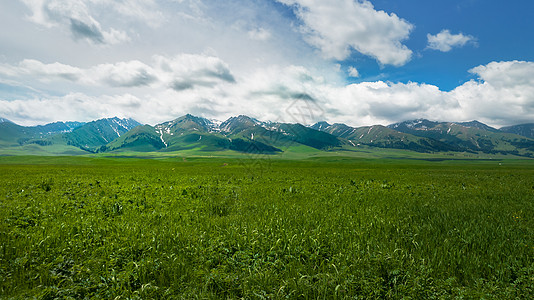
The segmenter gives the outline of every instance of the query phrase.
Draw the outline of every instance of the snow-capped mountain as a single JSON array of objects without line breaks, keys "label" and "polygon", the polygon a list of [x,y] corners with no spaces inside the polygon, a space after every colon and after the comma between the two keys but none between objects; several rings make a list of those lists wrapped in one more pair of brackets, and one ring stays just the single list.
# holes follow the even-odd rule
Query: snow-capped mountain
[{"label": "snow-capped mountain", "polygon": [[107,118],[86,123],[74,122],[56,122],[50,124],[30,127],[20,126],[7,120],[0,122],[0,149],[8,147],[23,147],[27,145],[38,145],[34,147],[45,147],[53,145],[65,145],[91,152],[122,151],[181,151],[185,150],[204,151],[225,151],[230,150],[247,153],[263,153],[272,154],[292,149],[311,151],[327,151],[331,150],[358,151],[364,147],[401,149],[422,152],[431,152],[454,151],[511,154],[534,157],[534,139],[528,138],[534,131],[534,124],[527,124],[497,129],[477,121],[465,122],[439,122],[422,119],[411,120],[384,126],[379,125],[358,127],[352,127],[345,124],[321,122],[308,126],[287,123],[265,122],[243,115],[232,117],[224,121],[212,120],[188,114],[173,120],[161,123],[154,126],[142,125],[133,119]]}]

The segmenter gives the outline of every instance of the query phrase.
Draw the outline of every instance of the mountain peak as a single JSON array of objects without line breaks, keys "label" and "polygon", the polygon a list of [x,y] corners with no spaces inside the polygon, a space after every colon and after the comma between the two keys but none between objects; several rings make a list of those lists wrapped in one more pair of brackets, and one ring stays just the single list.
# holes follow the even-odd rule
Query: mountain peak
[{"label": "mountain peak", "polygon": [[209,120],[202,117],[195,116],[189,113],[177,119],[186,120],[188,120],[199,123],[204,123]]},{"label": "mountain peak", "polygon": [[238,121],[243,122],[253,122],[255,124],[260,124],[262,123],[258,120],[245,115],[238,115],[240,116],[236,117]]},{"label": "mountain peak", "polygon": [[222,132],[233,132],[240,129],[248,127],[261,126],[262,123],[258,120],[247,116],[245,115],[240,115],[236,117],[231,117],[219,125]]},{"label": "mountain peak", "polygon": [[472,120],[474,121],[456,123],[459,125],[461,125],[465,127],[481,129],[481,130],[485,130],[493,132],[498,132],[498,129],[494,128],[476,120]]},{"label": "mountain peak", "polygon": [[185,131],[191,130],[201,132],[213,132],[218,131],[218,127],[216,123],[202,117],[198,117],[190,114],[187,114],[172,121],[165,122],[157,125],[156,124],[155,129],[161,134],[166,133],[172,135],[176,133],[181,133]]},{"label": "mountain peak", "polygon": [[323,131],[330,126],[332,125],[325,121],[320,121],[310,126],[310,128],[321,131]]},{"label": "mountain peak", "polygon": [[404,128],[417,129],[426,129],[434,126],[439,123],[437,122],[431,121],[427,119],[421,118],[418,119],[410,120],[392,124],[387,126],[388,127],[392,129]]}]

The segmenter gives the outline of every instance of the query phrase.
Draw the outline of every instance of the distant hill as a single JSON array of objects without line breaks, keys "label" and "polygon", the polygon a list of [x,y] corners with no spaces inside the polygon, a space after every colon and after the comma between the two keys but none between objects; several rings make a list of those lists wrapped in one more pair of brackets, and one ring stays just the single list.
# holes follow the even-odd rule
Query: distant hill
[{"label": "distant hill", "polygon": [[66,133],[71,132],[75,129],[80,127],[84,125],[86,123],[80,122],[56,122],[48,124],[35,126],[36,131],[37,131],[42,135],[48,135],[58,133]]},{"label": "distant hill", "polygon": [[347,125],[338,123],[331,125],[324,122],[313,124],[311,128],[320,128],[319,130],[329,133],[333,135],[347,140],[349,144],[355,147],[357,146],[364,145],[381,148],[405,149],[420,152],[447,151],[455,150],[455,148],[435,140],[400,132],[381,125],[368,126],[355,128]]},{"label": "distant hill", "polygon": [[283,133],[270,123],[265,123],[249,117],[247,116],[242,115],[230,118],[220,124],[220,133],[228,138],[228,139],[233,140],[239,139],[253,141],[272,146],[278,149],[285,148],[291,144],[293,139],[288,135]]},{"label": "distant hill", "polygon": [[[534,140],[517,135],[500,131],[478,122],[461,123],[445,122],[436,122],[423,119],[406,121],[390,125],[388,127],[397,131],[411,134],[417,136],[433,139],[449,145],[456,148],[456,151],[464,151],[489,153],[494,154],[496,153],[507,154],[531,155],[527,152],[534,150]],[[489,128],[487,130],[480,128]]]},{"label": "distant hill", "polygon": [[527,123],[529,124],[524,124],[500,128],[500,131],[511,133],[534,139],[534,123]]},{"label": "distant hill", "polygon": [[326,150],[341,146],[344,143],[334,135],[321,131],[316,130],[309,127],[304,126],[300,124],[291,124],[280,123],[272,125],[273,129],[291,139],[291,141],[317,149],[322,150]]},{"label": "distant hill", "polygon": [[31,138],[34,136],[34,132],[32,128],[21,126],[11,122],[0,122],[0,145],[7,146],[17,146],[23,144],[23,141]]},{"label": "distant hill", "polygon": [[141,125],[132,129],[114,140],[106,145],[102,150],[109,151],[120,149],[122,150],[142,152],[158,151],[159,150],[166,147],[166,144],[161,139],[159,134],[154,127],[147,125]]},{"label": "distant hill", "polygon": [[72,145],[91,152],[97,151],[101,147],[111,142],[123,134],[140,125],[140,123],[132,119],[120,119],[115,117],[113,118],[101,119],[87,123],[73,130],[72,132],[64,134],[63,138],[65,139],[68,145]]},{"label": "distant hill", "polygon": [[493,127],[487,125],[478,121],[474,120],[475,121],[465,122],[461,122],[456,124],[461,125],[470,128],[476,128],[492,132],[499,132],[499,130]]},{"label": "distant hill", "polygon": [[3,122],[0,122],[0,144],[14,146],[28,144],[35,144],[46,145],[52,142],[46,139],[54,135],[69,132],[83,125],[85,123],[77,122],[57,122],[43,125],[27,127],[18,125],[6,119],[2,118]]},{"label": "distant hill", "polygon": [[132,119],[108,118],[85,123],[77,122],[58,122],[31,127],[21,126],[2,118],[0,124],[0,153],[64,153],[131,152],[168,152],[189,150],[206,152],[221,151],[232,151],[255,154],[274,154],[286,151],[370,151],[374,149],[397,149],[428,153],[445,152],[460,152],[514,155],[534,157],[533,124],[525,124],[497,129],[477,121],[455,123],[451,122],[437,122],[424,119],[411,120],[384,126],[379,125],[359,127],[352,127],[341,123],[331,124],[323,121],[310,126],[288,123],[264,122],[242,115],[230,118],[221,122],[187,114],[176,119],[155,125],[143,125]]},{"label": "distant hill", "polygon": [[240,137],[231,138],[222,133],[219,125],[207,119],[193,116],[188,114],[175,120],[159,124],[153,127],[148,125],[138,127],[122,136],[106,146],[106,150],[111,151],[120,151],[136,149],[138,151],[175,151],[196,149],[204,151],[218,151],[231,150],[248,153],[274,153],[282,151],[273,146],[251,139]]}]

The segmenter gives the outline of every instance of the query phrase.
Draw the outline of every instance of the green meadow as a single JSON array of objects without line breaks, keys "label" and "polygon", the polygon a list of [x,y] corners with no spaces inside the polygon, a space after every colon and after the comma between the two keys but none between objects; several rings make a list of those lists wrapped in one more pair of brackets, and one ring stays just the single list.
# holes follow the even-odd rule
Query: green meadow
[{"label": "green meadow", "polygon": [[5,299],[170,299],[401,299],[480,299],[534,299],[534,160],[448,160],[364,159],[331,155],[296,160],[275,158],[257,159],[194,157],[153,157],[149,159],[101,157],[0,157],[0,298]]}]

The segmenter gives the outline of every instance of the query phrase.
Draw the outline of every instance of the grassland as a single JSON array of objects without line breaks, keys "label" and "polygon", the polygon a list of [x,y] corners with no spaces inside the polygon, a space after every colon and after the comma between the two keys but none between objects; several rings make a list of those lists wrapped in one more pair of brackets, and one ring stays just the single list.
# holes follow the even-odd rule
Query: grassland
[{"label": "grassland", "polygon": [[245,299],[286,298],[312,299],[375,298],[443,298],[534,299],[534,163],[530,161],[445,161],[357,159],[332,155],[302,160],[247,160],[232,158],[173,158],[157,159],[73,157],[0,157],[0,298],[77,299],[92,298],[149,299],[184,298]]}]

